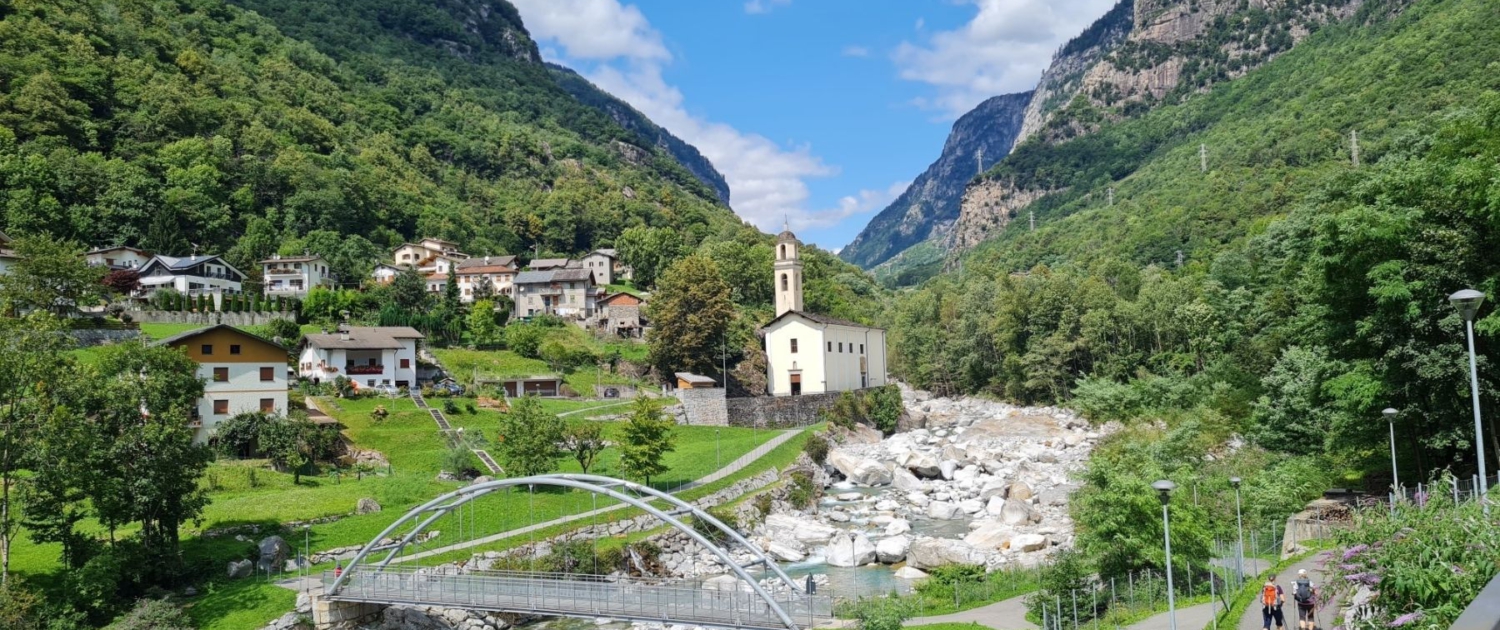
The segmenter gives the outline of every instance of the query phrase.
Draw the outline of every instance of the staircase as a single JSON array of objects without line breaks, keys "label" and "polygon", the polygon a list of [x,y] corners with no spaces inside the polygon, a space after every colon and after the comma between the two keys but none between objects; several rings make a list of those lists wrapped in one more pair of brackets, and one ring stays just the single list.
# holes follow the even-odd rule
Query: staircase
[{"label": "staircase", "polygon": [[[452,435],[454,430],[450,423],[441,410],[430,406],[417,388],[409,388],[409,394],[417,409],[427,409],[443,435]],[[502,474],[502,470],[491,456],[485,451],[481,449],[473,449],[474,453],[491,474]]]}]

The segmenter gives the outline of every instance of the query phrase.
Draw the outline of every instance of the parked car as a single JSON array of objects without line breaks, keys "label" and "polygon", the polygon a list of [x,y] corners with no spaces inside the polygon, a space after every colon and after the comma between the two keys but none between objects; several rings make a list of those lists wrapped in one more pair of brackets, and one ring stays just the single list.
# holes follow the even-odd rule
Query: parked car
[{"label": "parked car", "polygon": [[621,395],[618,389],[614,387],[609,387],[605,389],[603,394],[604,398],[617,398]]},{"label": "parked car", "polygon": [[389,384],[383,384],[370,388],[374,391],[388,397],[396,397],[400,395],[400,392],[398,388]]}]

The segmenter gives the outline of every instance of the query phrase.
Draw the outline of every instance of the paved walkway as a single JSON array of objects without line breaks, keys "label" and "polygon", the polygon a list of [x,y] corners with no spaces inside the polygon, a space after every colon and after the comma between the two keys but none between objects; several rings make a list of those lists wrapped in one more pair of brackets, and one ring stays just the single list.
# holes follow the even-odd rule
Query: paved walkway
[{"label": "paved walkway", "polygon": [[[1196,630],[1208,627],[1212,619],[1216,604],[1210,603],[1205,603],[1176,610],[1176,627],[1182,630]],[[1127,630],[1169,630],[1172,626],[1168,613],[1163,613],[1153,616],[1129,626]]]},{"label": "paved walkway", "polygon": [[[621,503],[606,507],[575,514],[471,540],[400,556],[392,562],[397,563],[418,560],[450,552],[483,545],[568,523],[588,519],[630,506]],[[679,492],[715,482],[743,469],[798,434],[801,429],[784,431],[731,463],[699,479],[684,485],[674,492]]]},{"label": "paved walkway", "polygon": [[[1277,575],[1277,583],[1281,585],[1286,594],[1286,602],[1283,612],[1287,628],[1297,628],[1296,605],[1292,597],[1294,585],[1298,570],[1306,569],[1314,586],[1321,588],[1325,580],[1323,573],[1318,567],[1317,553],[1295,563]],[[1253,602],[1240,621],[1237,630],[1262,630],[1262,607]],[[1331,628],[1338,612],[1336,605],[1330,605],[1316,610],[1317,628],[1322,629]]]},{"label": "paved walkway", "polygon": [[1008,599],[981,607],[950,614],[908,619],[903,625],[908,626],[917,626],[942,623],[976,623],[997,630],[1031,630],[1038,627],[1025,618],[1027,611],[1026,602],[1028,594]]}]

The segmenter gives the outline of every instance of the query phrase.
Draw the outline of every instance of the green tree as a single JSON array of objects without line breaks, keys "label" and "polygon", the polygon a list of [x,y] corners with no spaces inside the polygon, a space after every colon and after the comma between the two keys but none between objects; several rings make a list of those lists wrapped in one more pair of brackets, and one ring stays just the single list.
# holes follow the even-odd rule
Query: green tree
[{"label": "green tree", "polygon": [[622,473],[627,476],[642,479],[649,485],[651,478],[666,472],[668,468],[663,460],[664,456],[675,449],[675,423],[662,414],[659,403],[652,399],[643,396],[635,398],[631,415],[621,429],[621,452],[620,465]]},{"label": "green tree", "polygon": [[596,461],[598,456],[606,448],[606,442],[603,437],[602,425],[591,421],[584,421],[568,427],[564,432],[563,441],[564,450],[570,453],[580,466],[582,471],[587,474]]},{"label": "green tree", "polygon": [[16,239],[12,245],[19,259],[4,274],[0,274],[0,306],[15,312],[43,310],[62,316],[72,315],[81,307],[96,305],[106,294],[102,282],[108,270],[104,267],[89,266],[83,258],[84,248],[74,242],[43,235]]},{"label": "green tree", "polygon": [[510,350],[523,357],[533,359],[538,358],[541,345],[546,335],[543,327],[535,323],[513,323],[504,329],[505,341]]},{"label": "green tree", "polygon": [[447,275],[442,294],[441,306],[448,312],[454,314],[460,314],[462,311],[462,304],[457,279],[457,274],[455,270],[451,270]]},{"label": "green tree", "polygon": [[497,320],[494,303],[489,300],[476,300],[471,306],[470,312],[467,318],[468,330],[475,345],[489,345],[497,343],[503,338],[504,330]]},{"label": "green tree", "polygon": [[59,387],[73,379],[65,354],[71,346],[70,339],[64,335],[60,322],[42,311],[19,319],[0,318],[0,586],[8,582],[11,548],[16,532],[16,515],[11,494],[16,473],[27,466],[38,432],[55,411]]},{"label": "green tree", "polygon": [[636,226],[624,230],[616,240],[616,247],[623,262],[632,268],[634,281],[638,286],[648,288],[655,286],[658,279],[675,261],[687,252],[678,231],[667,228]]},{"label": "green tree", "polygon": [[422,312],[427,306],[429,299],[425,280],[419,272],[412,268],[406,268],[397,274],[391,285],[391,297],[395,305],[409,313]]},{"label": "green tree", "polygon": [[664,379],[675,372],[684,371],[706,374],[717,372],[716,358],[729,326],[735,316],[729,288],[724,282],[712,260],[700,255],[693,255],[678,261],[663,276],[648,308],[653,327],[648,336],[650,361]]},{"label": "green tree", "polygon": [[179,606],[163,599],[144,599],[139,601],[133,609],[107,626],[105,630],[194,630],[195,627],[186,612]]},{"label": "green tree", "polygon": [[554,471],[559,454],[557,445],[564,435],[565,423],[554,414],[544,411],[537,397],[528,395],[514,400],[510,410],[501,416],[495,449],[501,466],[511,477],[523,477],[548,473]]}]

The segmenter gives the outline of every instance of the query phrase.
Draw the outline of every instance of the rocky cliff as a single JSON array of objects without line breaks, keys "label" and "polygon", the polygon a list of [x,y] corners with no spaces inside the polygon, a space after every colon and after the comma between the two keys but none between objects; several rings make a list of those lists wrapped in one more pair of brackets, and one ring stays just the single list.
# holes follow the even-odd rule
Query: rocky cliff
[{"label": "rocky cliff", "polygon": [[866,227],[840,254],[843,259],[865,268],[873,267],[932,235],[944,233],[958,217],[961,198],[969,179],[1007,154],[1016,138],[1027,103],[1032,100],[1032,92],[996,96],[985,101],[955,122],[938,159],[916,178],[906,191],[872,220]]},{"label": "rocky cliff", "polygon": [[1051,63],[1042,76],[1026,109],[1018,138],[1018,143],[1030,137],[1040,130],[1051,114],[1069,103],[1082,87],[1084,75],[1102,59],[1124,43],[1134,28],[1134,0],[1122,0],[1079,35],[1063,46],[1054,56]]}]

